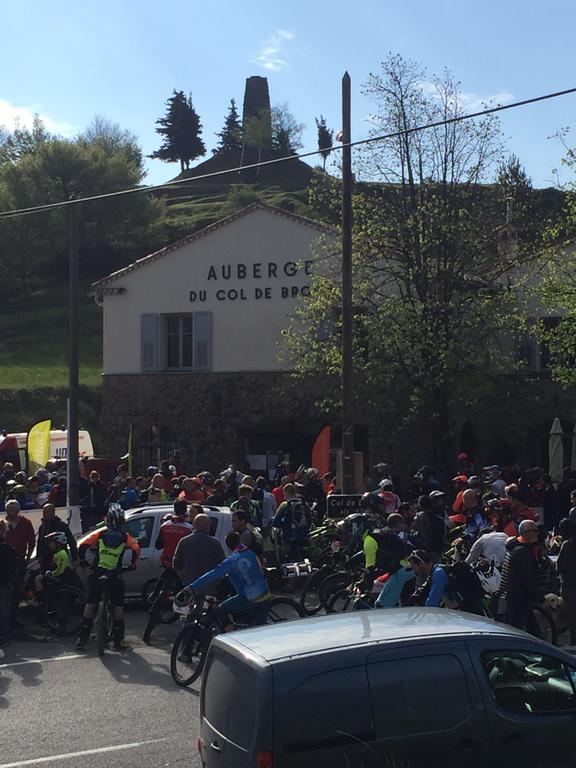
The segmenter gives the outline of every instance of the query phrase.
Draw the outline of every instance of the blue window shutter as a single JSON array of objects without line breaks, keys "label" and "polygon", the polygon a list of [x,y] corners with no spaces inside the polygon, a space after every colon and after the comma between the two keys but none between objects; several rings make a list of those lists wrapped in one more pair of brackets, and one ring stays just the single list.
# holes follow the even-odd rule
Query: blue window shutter
[{"label": "blue window shutter", "polygon": [[154,371],[158,370],[158,314],[141,314],[141,371]]},{"label": "blue window shutter", "polygon": [[194,369],[200,371],[210,371],[212,368],[212,312],[199,312],[194,314]]}]

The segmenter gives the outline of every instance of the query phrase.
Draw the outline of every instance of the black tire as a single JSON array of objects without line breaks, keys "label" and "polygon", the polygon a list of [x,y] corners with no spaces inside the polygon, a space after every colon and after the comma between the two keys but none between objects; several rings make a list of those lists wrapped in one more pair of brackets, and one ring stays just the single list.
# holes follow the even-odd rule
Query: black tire
[{"label": "black tire", "polygon": [[183,687],[191,685],[202,673],[210,638],[206,636],[206,631],[195,624],[189,624],[184,627],[176,638],[171,652],[170,665],[171,674],[174,681],[178,686]]},{"label": "black tire", "polygon": [[60,636],[70,636],[78,634],[83,620],[83,614],[85,603],[85,595],[83,590],[71,585],[64,585],[50,590],[46,596],[45,613],[47,623],[51,631]]},{"label": "black tire", "polygon": [[276,623],[295,620],[302,618],[303,614],[300,605],[295,601],[288,598],[275,598],[270,601],[267,623]]},{"label": "black tire", "polygon": [[146,581],[142,589],[141,595],[143,604],[145,609],[149,611],[153,603],[157,596],[157,591],[160,585],[160,580],[157,578]]},{"label": "black tire", "polygon": [[532,605],[531,608],[533,614],[538,624],[539,630],[539,638],[553,645],[558,645],[558,630],[554,618],[550,612],[538,605]]},{"label": "black tire", "polygon": [[109,600],[103,597],[99,603],[96,621],[96,637],[97,651],[99,656],[104,655],[108,641],[111,635],[112,623],[112,612]]},{"label": "black tire", "polygon": [[322,603],[320,599],[319,590],[320,585],[327,575],[327,570],[321,569],[309,577],[306,581],[301,592],[300,603],[300,608],[303,615],[310,616],[314,615],[320,611],[322,607]]},{"label": "black tire", "polygon": [[326,608],[331,598],[338,592],[344,589],[352,583],[354,576],[352,572],[346,571],[338,571],[324,579],[319,588],[319,596],[323,607]]},{"label": "black tire", "polygon": [[346,589],[342,589],[332,595],[328,602],[326,610],[328,614],[337,613],[341,613],[351,611],[353,607],[354,599],[351,593]]}]

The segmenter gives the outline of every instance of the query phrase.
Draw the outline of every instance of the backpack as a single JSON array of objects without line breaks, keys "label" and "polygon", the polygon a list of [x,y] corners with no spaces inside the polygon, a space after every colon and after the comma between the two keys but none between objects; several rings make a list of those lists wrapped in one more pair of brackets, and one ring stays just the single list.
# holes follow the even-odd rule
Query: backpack
[{"label": "backpack", "polygon": [[481,604],[485,594],[482,584],[478,576],[470,566],[465,561],[460,561],[448,566],[443,566],[449,579],[448,591],[455,599],[461,610],[475,609]]},{"label": "backpack", "polygon": [[308,530],[311,523],[311,514],[307,503],[299,499],[290,499],[287,503],[287,512],[285,518],[284,517],[286,528],[294,531],[299,530]]},{"label": "backpack", "polygon": [[408,554],[409,550],[403,541],[394,533],[389,530],[375,530],[368,534],[378,543],[378,549],[376,559],[376,567],[381,570],[388,573],[392,573],[398,570],[401,560]]}]

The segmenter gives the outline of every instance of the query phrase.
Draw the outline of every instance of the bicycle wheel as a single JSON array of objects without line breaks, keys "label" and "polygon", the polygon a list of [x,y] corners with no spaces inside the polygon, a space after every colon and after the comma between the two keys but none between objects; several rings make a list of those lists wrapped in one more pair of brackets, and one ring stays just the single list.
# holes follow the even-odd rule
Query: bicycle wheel
[{"label": "bicycle wheel", "polygon": [[306,581],[301,592],[300,603],[300,608],[303,614],[309,616],[314,615],[320,611],[322,607],[322,603],[320,599],[319,588],[322,582],[326,577],[326,571],[323,569],[311,575]]},{"label": "bicycle wheel", "polygon": [[156,578],[146,581],[141,591],[142,601],[145,609],[149,610],[157,597],[158,596],[161,585],[160,579]]},{"label": "bicycle wheel", "polygon": [[331,598],[338,592],[350,585],[353,579],[353,573],[346,571],[339,571],[332,574],[323,580],[319,588],[319,596],[323,607],[326,608]]},{"label": "bicycle wheel", "polygon": [[82,624],[85,596],[84,591],[71,585],[64,585],[51,590],[47,593],[45,607],[47,624],[55,634],[63,636],[70,636],[78,633]]},{"label": "bicycle wheel", "polygon": [[297,602],[288,598],[273,598],[269,604],[269,610],[267,619],[267,623],[275,623],[294,620],[302,618],[303,614],[299,605]]},{"label": "bicycle wheel", "polygon": [[531,609],[538,626],[539,634],[539,638],[553,645],[558,645],[558,632],[556,624],[552,614],[545,609],[538,605],[532,605]]},{"label": "bicycle wheel", "polygon": [[97,651],[100,656],[104,655],[108,641],[111,635],[112,625],[112,611],[108,596],[103,596],[98,607],[96,622],[96,629]]},{"label": "bicycle wheel", "polygon": [[178,686],[183,687],[190,685],[199,677],[202,671],[210,639],[206,634],[206,630],[195,624],[189,624],[184,627],[176,638],[171,652],[170,665],[171,674],[174,681]]},{"label": "bicycle wheel", "polygon": [[347,612],[352,610],[354,602],[351,594],[346,588],[335,593],[329,600],[327,606],[327,614]]}]

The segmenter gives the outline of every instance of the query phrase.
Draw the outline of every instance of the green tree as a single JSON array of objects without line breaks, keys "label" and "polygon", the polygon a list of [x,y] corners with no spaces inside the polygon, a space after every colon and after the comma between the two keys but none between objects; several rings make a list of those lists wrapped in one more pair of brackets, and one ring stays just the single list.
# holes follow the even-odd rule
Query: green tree
[{"label": "green tree", "polygon": [[217,147],[213,150],[213,154],[237,152],[241,152],[243,139],[242,126],[238,113],[234,99],[232,99],[225,121],[222,131],[216,134],[219,139]]},{"label": "green tree", "polygon": [[572,178],[563,187],[563,210],[547,227],[540,261],[532,276],[536,298],[545,307],[543,314],[558,319],[551,321],[540,320],[535,330],[536,335],[549,352],[549,363],[554,379],[567,386],[576,384],[576,180],[576,150],[568,144],[568,131],[563,131],[558,135],[567,152],[561,162]]},{"label": "green tree", "polygon": [[202,127],[199,117],[193,106],[191,96],[186,97],[183,91],[174,90],[172,95],[166,102],[166,115],[156,121],[157,125],[156,132],[164,137],[161,147],[149,156],[154,159],[158,159],[168,162],[180,162],[182,172],[189,168],[191,161],[206,154],[206,148],[201,137]]},{"label": "green tree", "polygon": [[272,148],[286,156],[296,154],[302,147],[302,133],[304,129],[304,124],[298,122],[289,109],[288,103],[276,105],[272,109]]},{"label": "green tree", "polygon": [[[496,226],[504,221],[506,211],[497,191],[480,183],[494,175],[501,153],[499,126],[495,118],[489,117],[473,122],[457,123],[418,133],[409,133],[369,146],[359,159],[356,172],[381,182],[357,185],[354,196],[354,277],[356,393],[358,411],[366,421],[381,423],[382,435],[408,436],[414,457],[446,466],[452,454],[456,412],[463,403],[474,401],[499,359],[499,332],[513,327],[518,313],[509,301],[503,302],[500,279],[515,262],[514,254],[500,252]],[[363,91],[377,103],[374,119],[378,133],[399,131],[461,114],[458,84],[446,73],[425,87],[426,73],[415,63],[391,56],[368,80]],[[338,404],[340,380],[340,279],[334,264],[312,280],[313,295],[287,334],[297,376],[324,384],[320,399],[327,405]],[[339,204],[339,185],[325,183],[325,177],[318,175],[310,200],[332,221]]]},{"label": "green tree", "polygon": [[[101,119],[97,119],[82,135],[70,140],[38,133],[34,144],[0,166],[0,205],[3,210],[22,208],[41,204],[60,202],[71,197],[85,197],[136,187],[143,182],[145,174],[141,150],[132,135]],[[134,194],[113,199],[89,202],[82,205],[83,226],[80,251],[80,270],[82,279],[100,277],[165,242],[165,206],[162,200],[143,194]],[[38,215],[0,221],[0,288],[6,300],[21,298],[21,294],[46,287],[67,273],[67,229],[65,212],[60,209]]]},{"label": "green tree", "polygon": [[324,117],[320,114],[320,118],[315,119],[317,130],[318,148],[320,151],[323,161],[323,169],[325,172],[326,163],[327,159],[331,152],[333,145],[333,137],[334,131],[328,128]]}]

